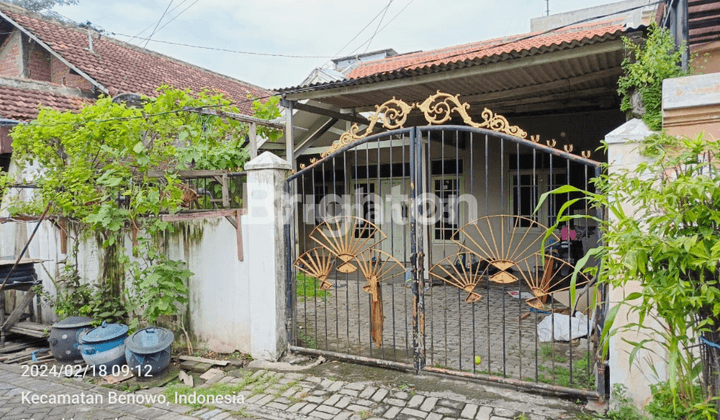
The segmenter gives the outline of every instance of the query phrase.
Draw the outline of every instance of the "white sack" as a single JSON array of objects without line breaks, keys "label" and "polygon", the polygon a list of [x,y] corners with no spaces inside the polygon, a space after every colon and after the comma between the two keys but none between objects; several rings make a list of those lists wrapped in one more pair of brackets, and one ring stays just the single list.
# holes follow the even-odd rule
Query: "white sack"
[{"label": "white sack", "polygon": [[554,337],[555,341],[569,341],[578,338],[588,336],[588,320],[586,316],[580,312],[576,312],[574,317],[570,318],[569,316],[556,313],[546,317],[537,325],[538,338],[540,342],[548,342],[553,340],[552,328],[554,324]]}]

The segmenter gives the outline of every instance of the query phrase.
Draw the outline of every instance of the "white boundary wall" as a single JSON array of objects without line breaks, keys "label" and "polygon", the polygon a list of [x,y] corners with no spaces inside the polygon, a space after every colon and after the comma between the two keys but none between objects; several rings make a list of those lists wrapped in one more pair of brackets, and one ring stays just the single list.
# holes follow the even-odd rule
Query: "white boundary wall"
[{"label": "white boundary wall", "polygon": [[[269,153],[265,153],[247,164],[248,215],[241,216],[243,261],[238,260],[236,229],[224,217],[175,222],[175,233],[167,235],[165,242],[169,258],[184,261],[194,274],[189,280],[190,301],[186,308],[190,331],[201,344],[214,351],[228,353],[237,350],[250,354],[257,359],[277,359],[286,348],[285,317],[285,262],[284,227],[281,218],[283,204],[280,200],[283,184],[288,168],[285,161]],[[45,260],[43,265],[52,276],[57,276],[67,255],[61,252],[59,228],[49,221],[43,221],[25,256]],[[8,222],[0,226],[0,256],[10,257],[18,255],[38,222]],[[101,273],[103,251],[95,239],[87,239],[80,244],[78,256],[80,277],[91,282],[97,281]],[[45,270],[38,264],[36,270],[46,289],[54,294],[54,286]],[[43,322],[51,324],[58,319],[50,307],[44,306],[43,311]],[[176,336],[177,343],[184,342],[184,337]],[[126,238],[126,249],[131,249],[130,240]],[[68,243],[68,253],[72,248],[72,243]]]}]

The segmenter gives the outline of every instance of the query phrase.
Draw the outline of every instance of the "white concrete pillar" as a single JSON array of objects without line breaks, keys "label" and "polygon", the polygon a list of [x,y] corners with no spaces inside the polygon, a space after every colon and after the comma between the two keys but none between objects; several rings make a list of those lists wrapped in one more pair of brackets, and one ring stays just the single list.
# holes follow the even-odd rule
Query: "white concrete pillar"
[{"label": "white concrete pillar", "polygon": [[247,211],[247,229],[245,234],[249,236],[249,245],[245,258],[248,263],[251,336],[251,354],[254,359],[277,360],[287,347],[285,304],[286,259],[287,246],[285,242],[283,212],[284,188],[283,183],[291,166],[288,162],[269,152],[265,152],[245,165],[245,170],[248,174],[247,185],[248,194]]},{"label": "white concrete pillar", "polygon": [[[638,342],[649,337],[649,330],[634,330],[619,332],[611,338],[609,348],[610,389],[616,384],[624,385],[627,389],[628,395],[639,408],[643,407],[651,397],[650,385],[666,379],[666,365],[662,358],[663,350],[661,346],[653,347],[657,354],[643,349],[638,353],[631,367],[629,363],[629,357],[634,347],[623,340]],[[609,172],[634,171],[640,163],[647,162],[648,158],[640,154],[638,147],[644,139],[655,133],[640,119],[632,119],[606,135],[605,139],[608,144],[608,152]],[[610,288],[609,295],[610,308],[622,301],[630,293],[643,291],[638,281],[631,281],[623,288]],[[614,328],[639,321],[637,314],[628,312],[627,305],[620,308],[615,320]],[[635,209],[625,205],[623,209],[628,216],[634,214]],[[648,318],[644,321],[647,326],[653,321]],[[609,222],[613,222],[613,215],[609,214]],[[653,372],[654,368],[658,375]]]}]

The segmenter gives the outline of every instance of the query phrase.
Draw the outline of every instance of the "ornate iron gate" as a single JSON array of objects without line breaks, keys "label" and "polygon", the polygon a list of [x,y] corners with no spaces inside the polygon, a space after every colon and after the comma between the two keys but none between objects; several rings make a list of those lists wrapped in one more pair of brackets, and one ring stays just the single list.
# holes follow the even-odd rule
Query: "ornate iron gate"
[{"label": "ornate iron gate", "polygon": [[[379,107],[363,134],[354,126],[321,156],[304,164],[286,182],[286,192],[294,197],[291,223],[287,226],[288,308],[290,349],[392,367],[459,375],[549,391],[594,397],[604,394],[604,369],[594,356],[604,314],[604,290],[593,285],[593,279],[581,272],[571,281],[575,264],[599,238],[599,230],[588,221],[563,223],[550,236],[549,245],[543,241],[548,228],[556,224],[559,208],[586,214],[593,212],[575,193],[555,194],[540,204],[541,194],[567,184],[586,190],[593,188],[589,180],[599,173],[599,163],[590,159],[588,151],[574,156],[571,145],[558,150],[554,141],[543,143],[485,108],[482,122],[473,122],[467,105],[450,95],[439,93],[420,103],[410,105],[395,98]],[[403,127],[411,110],[419,108],[430,126]],[[457,113],[466,125],[444,125]],[[543,343],[538,326],[550,330],[551,339]],[[575,283],[576,301],[569,302],[570,282]],[[558,332],[568,332],[569,338],[560,342]],[[379,125],[391,131],[373,134]]]}]

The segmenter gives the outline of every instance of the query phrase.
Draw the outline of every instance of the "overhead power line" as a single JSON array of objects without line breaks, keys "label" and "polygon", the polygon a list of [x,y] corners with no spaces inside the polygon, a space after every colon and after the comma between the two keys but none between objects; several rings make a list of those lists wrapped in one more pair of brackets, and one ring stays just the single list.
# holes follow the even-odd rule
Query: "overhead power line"
[{"label": "overhead power line", "polygon": [[145,44],[144,48],[146,48],[149,42],[152,37],[157,31],[157,29],[170,8],[171,7],[174,0],[170,0],[170,1],[167,7],[164,12],[161,16],[156,25],[155,28],[149,36]]},{"label": "overhead power line", "polygon": [[[285,54],[265,53],[245,51],[203,46],[154,39],[144,38],[139,37],[142,40],[148,40],[151,42],[182,46],[192,48],[202,49],[249,55],[282,57],[289,58],[333,58],[333,56],[311,55],[295,55]],[[129,35],[118,33],[111,33],[114,35],[122,37],[133,37]]]},{"label": "overhead power line", "polygon": [[393,1],[394,0],[390,0],[386,7],[385,8],[379,21],[375,31],[368,42],[364,52],[367,52],[375,36],[377,35],[381,25],[387,12]]},{"label": "overhead power line", "polygon": [[[131,37],[127,42],[131,42],[133,39],[137,38],[141,35],[148,30],[153,27],[153,24],[151,24],[137,34]],[[167,13],[171,13],[177,9],[188,0],[184,0],[178,4]],[[145,38],[141,38],[141,40],[143,39]]]}]

